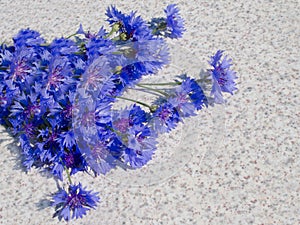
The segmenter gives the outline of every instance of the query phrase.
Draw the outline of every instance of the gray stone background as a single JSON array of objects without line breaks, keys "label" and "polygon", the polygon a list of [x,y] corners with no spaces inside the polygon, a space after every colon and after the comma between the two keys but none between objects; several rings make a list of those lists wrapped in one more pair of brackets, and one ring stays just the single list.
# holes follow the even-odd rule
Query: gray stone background
[{"label": "gray stone background", "polygon": [[[300,5],[298,0],[212,1],[195,0],[183,1],[178,0],[171,3],[177,3],[185,20],[187,32],[177,45],[189,49],[190,53],[199,59],[199,65],[203,65],[217,49],[222,49],[234,59],[234,68],[237,72],[239,89],[234,96],[230,96],[219,120],[225,125],[225,129],[217,129],[209,119],[213,118],[218,122],[212,111],[200,115],[202,121],[199,140],[194,143],[194,154],[190,161],[168,180],[154,185],[136,188],[122,187],[113,183],[104,177],[79,176],[75,178],[85,185],[100,192],[102,201],[97,210],[90,211],[86,217],[80,220],[70,222],[69,224],[111,224],[115,225],[124,224],[263,224],[300,224],[300,156],[299,152],[300,100],[299,78],[300,52]],[[54,209],[47,207],[47,194],[57,191],[54,179],[46,173],[33,170],[26,174],[20,166],[19,150],[14,140],[1,127],[0,188],[0,224],[11,225],[29,224],[33,225],[68,224],[51,218]],[[77,30],[80,23],[86,28],[96,32],[105,20],[105,10],[112,1],[73,0],[56,0],[22,1],[0,0],[0,41],[9,41],[20,29],[29,27],[40,31],[47,40],[69,34]],[[155,0],[151,1],[113,1],[119,9],[125,12],[136,10],[146,19],[163,14],[163,9],[171,2]],[[213,135],[219,131],[222,135]],[[212,146],[211,142],[220,143]]]}]

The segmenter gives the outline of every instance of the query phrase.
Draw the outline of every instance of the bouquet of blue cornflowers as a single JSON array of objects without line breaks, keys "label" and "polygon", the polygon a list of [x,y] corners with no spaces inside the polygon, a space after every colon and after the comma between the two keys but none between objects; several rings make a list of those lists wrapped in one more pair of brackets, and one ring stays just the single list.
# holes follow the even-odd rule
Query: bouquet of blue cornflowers
[{"label": "bouquet of blue cornflowers", "polygon": [[[224,103],[223,92],[233,93],[235,86],[235,72],[231,70],[231,59],[223,56],[223,51],[219,50],[211,59],[205,78],[196,79],[183,74],[172,82],[158,83],[141,83],[141,78],[147,75],[155,74],[170,62],[170,56],[166,39],[180,39],[185,31],[183,20],[176,5],[172,4],[165,9],[166,16],[161,18],[153,18],[150,22],[146,22],[134,12],[127,15],[122,13],[113,6],[108,8],[106,14],[111,31],[102,28],[95,34],[85,31],[81,25],[76,33],[66,38],[58,38],[47,44],[37,31],[28,29],[22,30],[14,37],[12,46],[2,44],[0,51],[0,122],[19,140],[24,160],[24,165],[28,170],[33,167],[49,169],[57,179],[63,180],[63,175],[67,175],[68,188],[62,188],[53,195],[52,203],[55,208],[54,216],[67,221],[74,218],[81,218],[90,209],[96,207],[100,199],[97,193],[88,190],[80,183],[76,184],[72,183],[71,176],[79,172],[97,175],[104,174],[117,167],[128,169],[137,169],[146,165],[151,159],[156,150],[157,138],[160,134],[169,132],[187,117],[195,116],[197,111],[210,105]],[[125,97],[124,93],[129,89],[135,89],[137,86],[158,97],[155,101],[148,103]],[[118,110],[113,108],[115,101],[130,101],[132,105]],[[203,81],[211,86],[211,93],[207,96],[202,88]],[[155,85],[161,87],[156,90]]]}]

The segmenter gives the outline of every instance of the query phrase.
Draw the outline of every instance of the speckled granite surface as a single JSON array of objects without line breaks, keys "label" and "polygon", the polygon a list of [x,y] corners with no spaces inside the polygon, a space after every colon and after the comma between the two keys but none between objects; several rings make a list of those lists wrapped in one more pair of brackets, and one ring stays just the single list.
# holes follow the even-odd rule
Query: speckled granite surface
[{"label": "speckled granite surface", "polygon": [[[177,2],[186,21],[187,31],[179,45],[186,47],[198,58],[201,66],[216,49],[224,49],[233,57],[239,78],[238,83],[239,91],[231,97],[219,118],[213,115],[213,110],[201,115],[202,128],[207,125],[207,132],[199,131],[207,134],[194,143],[194,154],[188,164],[167,181],[150,186],[128,188],[115,184],[105,177],[93,178],[79,175],[76,179],[100,192],[102,201],[97,210],[91,211],[87,217],[68,224],[103,224],[107,225],[132,224],[251,224],[300,224],[300,146],[299,142],[300,126],[300,81],[300,26],[300,5],[297,0],[275,1],[212,1],[191,0]],[[51,218],[54,209],[47,207],[47,194],[56,191],[56,182],[46,174],[33,170],[27,174],[21,170],[18,149],[12,139],[1,127],[0,188],[0,224],[11,225],[30,224],[34,225],[67,224]],[[104,12],[110,1],[49,0],[23,1],[0,0],[0,41],[8,40],[22,28],[28,27],[38,30],[48,39],[75,31],[80,23],[94,31],[98,29],[104,18]],[[124,11],[137,10],[146,18],[163,13],[162,8],[169,4],[165,1],[152,0],[142,3],[138,1],[115,1],[114,4]],[[222,123],[226,129],[213,129],[216,123]],[[221,135],[211,135],[219,131]]]}]

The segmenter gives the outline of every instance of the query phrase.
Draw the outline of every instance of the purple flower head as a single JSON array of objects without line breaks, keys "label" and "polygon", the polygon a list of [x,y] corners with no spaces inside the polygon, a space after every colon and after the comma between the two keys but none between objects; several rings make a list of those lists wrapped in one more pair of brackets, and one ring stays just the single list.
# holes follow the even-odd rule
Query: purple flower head
[{"label": "purple flower head", "polygon": [[59,56],[61,57],[53,56],[51,60],[49,66],[49,72],[45,74],[46,76],[44,78],[46,82],[45,87],[46,85],[45,90],[46,91],[52,95],[53,95],[55,99],[66,93],[71,86],[71,85],[75,83],[75,79],[72,79],[73,73],[73,68],[70,62],[66,56]]},{"label": "purple flower head", "polygon": [[91,191],[89,191],[82,187],[81,182],[77,185],[70,185],[67,191],[61,188],[53,197],[53,206],[55,206],[56,211],[54,217],[58,216],[59,220],[63,219],[66,221],[73,219],[81,218],[85,215],[88,210],[96,208],[97,204],[100,200],[98,193],[94,193]]},{"label": "purple flower head", "polygon": [[109,64],[108,59],[104,56],[99,56],[92,61],[87,66],[85,71],[82,77],[82,83],[79,88],[79,93],[82,93],[82,96],[89,96],[96,100],[99,96],[105,96],[111,92],[113,90],[114,86],[112,70]]},{"label": "purple flower head", "polygon": [[52,160],[53,164],[52,169],[52,173],[56,176],[61,180],[63,180],[63,171],[65,168],[71,169],[71,173],[70,174],[72,175],[80,171],[86,171],[87,168],[87,164],[81,153],[78,148],[77,149],[75,145],[73,148],[62,150],[56,154]]},{"label": "purple flower head", "polygon": [[115,136],[111,133],[112,134],[103,135],[99,137],[96,136],[88,142],[84,141],[80,136],[78,139],[78,144],[83,155],[90,168],[94,171],[95,175],[105,174],[115,167],[117,158],[114,153],[110,151],[109,147],[112,141],[110,140]]},{"label": "purple flower head", "polygon": [[224,103],[225,101],[223,98],[222,92],[227,92],[231,94],[236,90],[234,79],[236,79],[236,72],[235,72],[229,68],[233,65],[231,63],[232,59],[228,59],[226,55],[221,61],[222,55],[224,51],[218,50],[215,55],[211,57],[210,65],[214,68],[211,71],[213,84],[211,94],[214,98],[215,103]]},{"label": "purple flower head", "polygon": [[188,77],[186,77],[184,81],[175,89],[174,94],[170,97],[169,101],[172,105],[176,107],[181,116],[185,117],[195,115],[195,111],[200,109],[205,105],[207,105],[207,99],[203,91],[200,86],[199,86],[195,80]]},{"label": "purple flower head", "polygon": [[19,50],[14,52],[13,56],[12,61],[10,64],[9,76],[8,79],[12,81],[14,85],[20,89],[21,91],[26,89],[30,89],[30,85],[32,85],[36,79],[38,79],[39,70],[38,67],[41,61],[36,51],[32,48],[24,47],[22,47],[18,49]]},{"label": "purple flower head", "polygon": [[143,166],[149,161],[152,159],[152,155],[156,149],[157,140],[156,142],[156,136],[152,130],[147,126],[141,126],[135,125],[128,130],[127,134],[128,144],[127,142],[127,147],[124,152],[124,163],[129,165],[130,167],[134,169],[139,168]]},{"label": "purple flower head", "polygon": [[175,128],[177,126],[178,122],[182,120],[177,109],[171,103],[167,102],[165,102],[158,107],[153,114],[151,119],[151,123],[154,131],[159,134],[159,133],[163,133],[168,132]]},{"label": "purple flower head", "polygon": [[129,108],[126,108],[122,110],[116,111],[114,112],[113,119],[113,128],[121,132],[122,133],[124,133],[128,131],[128,129],[134,125],[140,125],[146,122],[146,112],[136,105],[134,105]]},{"label": "purple flower head", "polygon": [[127,166],[134,169],[142,167],[144,165],[151,159],[152,155],[156,148],[156,135],[150,128],[147,121],[147,116],[146,112],[142,110],[139,106],[134,105],[129,108],[115,112],[113,118],[113,129],[117,136],[114,141],[110,147],[111,150],[117,152],[121,150],[121,157],[119,160]]}]

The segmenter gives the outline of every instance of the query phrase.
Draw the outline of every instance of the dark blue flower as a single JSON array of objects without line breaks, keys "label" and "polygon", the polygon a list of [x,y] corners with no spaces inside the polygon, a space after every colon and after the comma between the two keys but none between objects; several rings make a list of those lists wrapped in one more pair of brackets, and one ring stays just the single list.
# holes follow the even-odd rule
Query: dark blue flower
[{"label": "dark blue flower", "polygon": [[112,6],[107,9],[106,16],[107,14],[108,18],[107,21],[111,24],[119,24],[119,28],[120,36],[121,40],[129,40],[129,39],[134,41],[143,39],[147,39],[149,40],[153,38],[153,36],[150,29],[148,28],[147,24],[140,16],[136,16],[136,12],[132,12],[128,15],[126,15],[116,9],[116,7]]},{"label": "dark blue flower", "polygon": [[224,103],[225,101],[223,98],[222,92],[227,92],[231,94],[236,90],[234,79],[236,79],[236,72],[232,71],[230,67],[232,66],[231,62],[232,60],[227,58],[227,56],[225,56],[222,60],[222,55],[224,51],[220,50],[218,50],[215,55],[211,57],[210,65],[214,68],[211,70],[212,78],[212,89],[211,94],[214,98],[215,103]]},{"label": "dark blue flower", "polygon": [[50,167],[52,170],[53,175],[57,176],[60,180],[63,180],[63,171],[66,169],[71,169],[70,175],[76,174],[77,172],[82,171],[87,171],[87,163],[82,154],[82,153],[75,144],[70,148],[63,148],[59,150],[51,160],[52,165]]},{"label": "dark blue flower", "polygon": [[30,47],[37,46],[42,44],[46,41],[44,39],[40,37],[40,34],[36,31],[28,29],[24,29],[20,31],[19,32],[14,38],[13,38],[15,46],[18,48],[23,46]]},{"label": "dark blue flower", "polygon": [[171,95],[170,99],[168,100],[172,105],[176,107],[181,116],[185,117],[195,115],[195,111],[198,110],[202,109],[203,105],[207,105],[207,99],[202,89],[197,83],[195,80],[188,77],[187,77],[182,81],[181,85],[176,88],[175,89]]},{"label": "dark blue flower", "polygon": [[24,158],[23,164],[26,168],[28,170],[33,166],[41,167],[43,165],[40,159],[40,155],[41,153],[39,149],[31,143],[30,142],[30,138],[24,133],[19,136],[20,145],[22,150],[22,153],[25,159]]},{"label": "dark blue flower", "polygon": [[13,53],[10,64],[6,79],[6,82],[11,81],[13,85],[21,91],[30,91],[30,86],[37,80],[41,80],[40,78],[39,67],[41,63],[41,59],[39,53],[34,48],[22,47]]},{"label": "dark blue flower", "polygon": [[159,134],[159,133],[163,133],[168,132],[175,128],[177,125],[182,119],[178,111],[175,106],[168,102],[166,102],[159,105],[159,106],[153,113],[151,117],[151,121],[150,122],[152,126],[154,131]]},{"label": "dark blue flower", "polygon": [[149,27],[152,31],[153,34],[156,35],[165,37],[170,38],[181,38],[185,30],[184,27],[184,22],[182,18],[179,13],[179,9],[177,8],[176,4],[169,4],[165,10],[164,10],[166,14],[166,18],[161,17],[159,18],[152,18],[152,19],[149,23]]},{"label": "dark blue flower", "polygon": [[108,59],[104,56],[97,56],[99,57],[93,59],[87,66],[84,73],[83,72],[81,83],[78,88],[78,93],[80,93],[83,98],[91,97],[95,100],[100,96],[105,96],[109,94],[114,88],[115,87],[114,80],[115,79],[112,72],[112,68],[110,66]]},{"label": "dark blue flower", "polygon": [[139,106],[134,105],[129,108],[127,108],[120,110],[114,112],[112,129],[117,135],[110,147],[111,150],[117,152],[117,151],[121,152],[119,161],[125,165],[130,167],[134,169],[139,168],[146,164],[151,158],[156,148],[156,135],[150,128],[148,124],[148,120],[146,112],[142,110]]},{"label": "dark blue flower", "polygon": [[109,132],[105,134],[101,134],[101,136],[96,136],[88,142],[82,139],[82,137],[78,137],[77,139],[77,143],[89,167],[94,171],[95,175],[105,174],[110,171],[110,170],[116,166],[116,162],[119,157],[119,154],[118,156],[113,152],[109,148],[115,135],[111,132]]},{"label": "dark blue flower", "polygon": [[53,56],[50,61],[49,65],[49,68],[43,79],[45,80],[45,87],[44,91],[45,91],[54,96],[55,99],[59,98],[63,95],[69,91],[76,82],[77,81],[73,79],[73,67],[71,63],[68,58],[69,57],[63,56]]},{"label": "dark blue flower", "polygon": [[128,141],[127,141],[126,145],[127,147],[124,152],[124,163],[129,165],[130,167],[134,169],[139,168],[143,166],[149,161],[152,159],[152,155],[156,149],[157,140],[156,142],[156,136],[152,130],[147,126],[139,125],[134,125],[128,129],[127,136]]},{"label": "dark blue flower", "polygon": [[61,188],[53,197],[53,206],[55,206],[56,211],[53,217],[58,216],[59,220],[64,219],[65,221],[69,221],[72,219],[82,218],[88,210],[93,209],[97,206],[97,203],[101,200],[97,195],[99,194],[89,191],[82,187],[81,182],[77,185],[70,185],[67,191]]},{"label": "dark blue flower", "polygon": [[69,55],[74,54],[74,53],[79,51],[79,49],[76,44],[72,40],[64,38],[59,38],[61,39],[56,39],[51,43],[50,48],[52,55]]},{"label": "dark blue flower", "polygon": [[111,40],[100,37],[93,37],[87,42],[86,47],[88,59],[91,62],[96,58],[103,55],[109,56],[110,55],[114,52],[116,51],[115,43],[112,41]]},{"label": "dark blue flower", "polygon": [[167,43],[163,39],[157,38],[158,39],[147,40],[143,40],[136,42],[128,43],[122,46],[119,50],[124,56],[126,60],[125,62],[127,65],[138,64],[137,69],[139,69],[142,75],[147,74],[154,74],[165,65],[169,63],[169,53]]},{"label": "dark blue flower", "polygon": [[165,36],[172,38],[181,38],[185,30],[184,27],[184,22],[182,18],[179,13],[179,9],[177,8],[176,4],[171,4],[166,7],[165,12],[167,16],[166,23],[167,28],[165,32]]},{"label": "dark blue flower", "polygon": [[121,110],[115,111],[114,110],[113,117],[113,127],[117,130],[123,133],[127,132],[128,128],[133,126],[136,125],[140,125],[147,122],[146,113],[142,108],[136,105],[132,105],[130,108],[126,108]]}]

